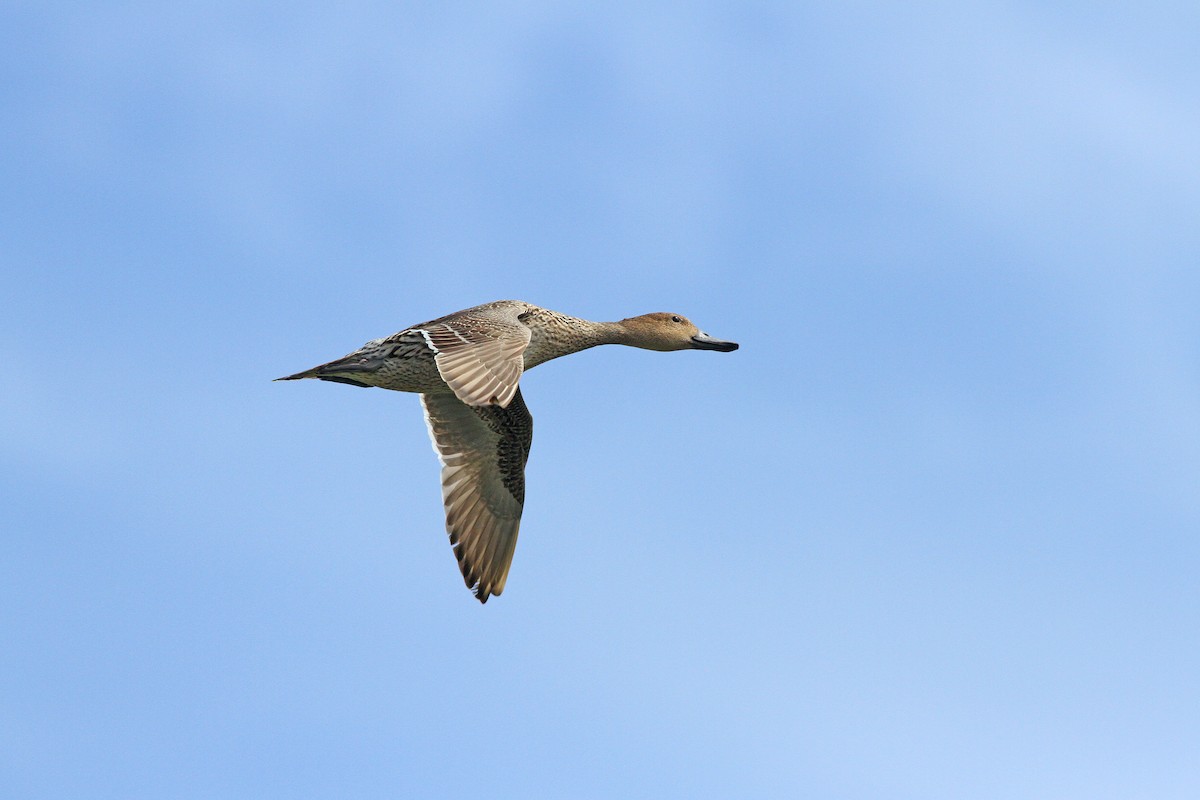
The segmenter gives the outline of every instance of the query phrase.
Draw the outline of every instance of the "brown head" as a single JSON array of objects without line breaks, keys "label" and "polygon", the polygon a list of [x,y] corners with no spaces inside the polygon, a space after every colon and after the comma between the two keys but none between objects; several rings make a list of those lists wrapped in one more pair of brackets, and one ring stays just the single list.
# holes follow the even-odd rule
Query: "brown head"
[{"label": "brown head", "polygon": [[714,350],[727,352],[739,349],[737,343],[716,339],[703,332],[689,320],[681,315],[664,312],[656,312],[622,320],[616,324],[622,331],[620,342],[627,345],[658,351],[670,351],[688,349]]}]

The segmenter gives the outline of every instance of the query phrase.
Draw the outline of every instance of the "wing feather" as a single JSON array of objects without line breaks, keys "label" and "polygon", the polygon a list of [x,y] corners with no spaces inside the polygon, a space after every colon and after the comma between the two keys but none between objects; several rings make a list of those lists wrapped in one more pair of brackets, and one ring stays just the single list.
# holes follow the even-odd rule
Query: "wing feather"
[{"label": "wing feather", "polygon": [[435,362],[442,378],[460,400],[470,406],[500,405],[507,406],[515,396],[523,367],[523,354],[531,339],[531,329],[517,321],[504,321],[493,318],[462,317],[451,321],[431,323],[421,330],[430,347],[436,351]]},{"label": "wing feather", "polygon": [[503,591],[516,544],[524,498],[524,473],[532,438],[532,418],[519,392],[516,388],[507,407],[495,405],[472,407],[449,392],[426,393],[421,396],[431,439],[442,463],[442,482],[447,531],[465,581],[481,602]]}]

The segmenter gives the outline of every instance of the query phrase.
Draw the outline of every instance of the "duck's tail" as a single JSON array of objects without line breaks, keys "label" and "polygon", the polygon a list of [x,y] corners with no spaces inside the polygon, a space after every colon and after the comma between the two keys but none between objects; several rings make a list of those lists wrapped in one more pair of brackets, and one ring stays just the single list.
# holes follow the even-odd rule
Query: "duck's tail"
[{"label": "duck's tail", "polygon": [[365,357],[359,352],[312,368],[301,372],[275,379],[276,381],[313,378],[369,388],[372,384],[353,378],[354,374],[368,374],[377,371],[383,362],[382,358]]}]

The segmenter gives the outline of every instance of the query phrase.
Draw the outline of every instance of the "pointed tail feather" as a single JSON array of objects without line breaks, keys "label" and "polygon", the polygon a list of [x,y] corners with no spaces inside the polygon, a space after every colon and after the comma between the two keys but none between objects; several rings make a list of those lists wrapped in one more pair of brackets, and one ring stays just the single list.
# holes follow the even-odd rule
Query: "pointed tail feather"
[{"label": "pointed tail feather", "polygon": [[317,370],[320,368],[313,368],[294,374],[274,379],[276,381],[294,380],[318,377]]},{"label": "pointed tail feather", "polygon": [[292,375],[282,377],[274,380],[294,380],[310,378],[343,383],[363,387],[370,387],[371,384],[348,376],[356,373],[367,374],[377,371],[384,362],[384,358],[374,357],[365,357],[357,353],[312,368]]}]

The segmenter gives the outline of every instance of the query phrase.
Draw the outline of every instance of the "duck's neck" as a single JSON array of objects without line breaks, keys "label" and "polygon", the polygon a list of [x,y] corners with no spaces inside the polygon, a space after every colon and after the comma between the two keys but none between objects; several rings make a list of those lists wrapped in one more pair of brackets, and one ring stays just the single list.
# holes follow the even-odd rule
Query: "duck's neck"
[{"label": "duck's neck", "polygon": [[524,357],[524,368],[528,369],[549,360],[604,344],[624,344],[628,342],[628,333],[620,322],[597,322],[569,316],[555,312],[544,312],[539,314],[535,324],[530,325],[532,332],[531,340]]}]

